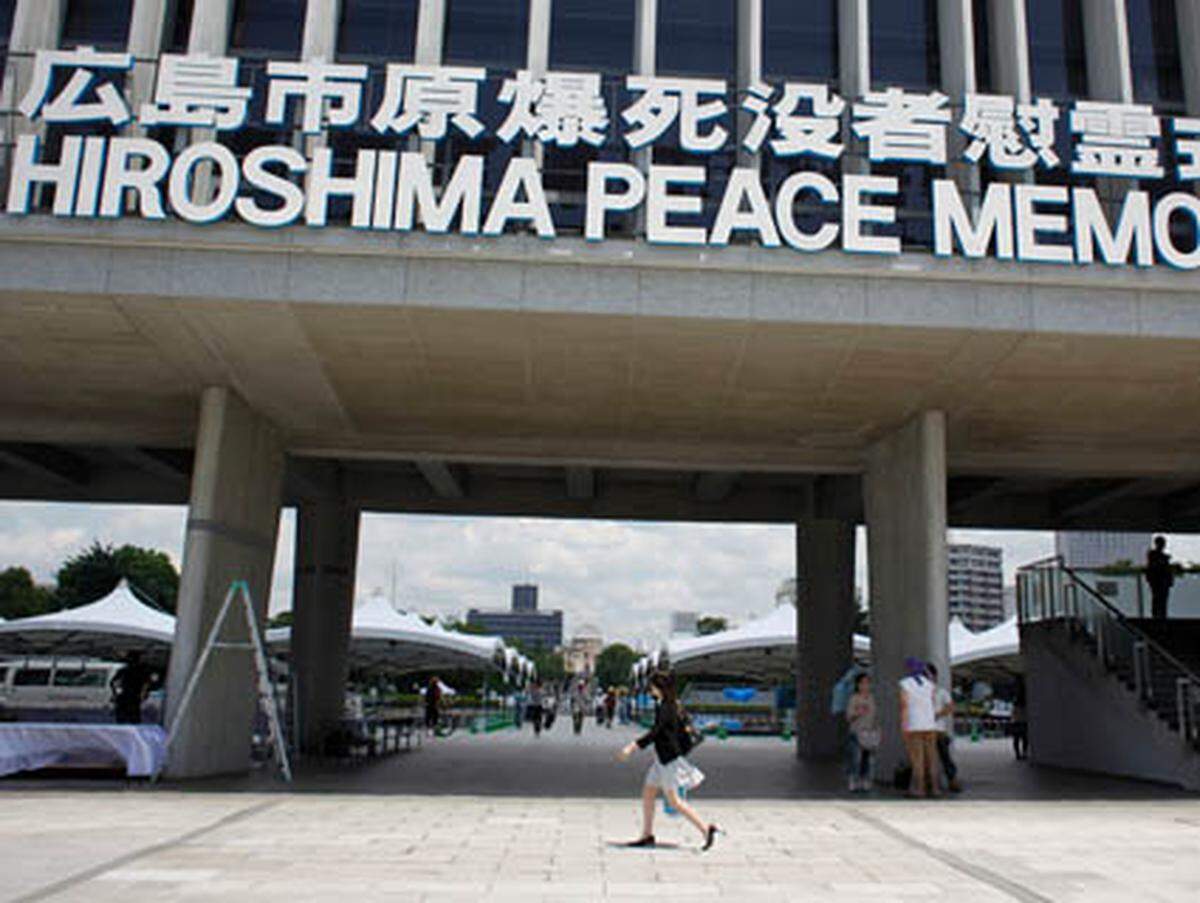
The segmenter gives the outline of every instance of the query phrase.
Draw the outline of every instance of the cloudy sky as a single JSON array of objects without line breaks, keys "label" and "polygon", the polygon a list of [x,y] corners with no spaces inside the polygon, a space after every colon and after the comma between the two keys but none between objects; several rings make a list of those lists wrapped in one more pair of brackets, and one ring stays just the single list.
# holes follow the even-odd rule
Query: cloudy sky
[{"label": "cloudy sky", "polygon": [[[507,607],[511,583],[527,581],[539,584],[541,607],[564,609],[568,636],[585,626],[596,626],[609,640],[648,641],[665,635],[670,611],[685,610],[726,615],[740,622],[765,613],[773,606],[776,588],[794,569],[794,529],[784,526],[682,525],[647,523],[364,515],[357,577],[359,597],[378,591],[395,596],[399,607],[439,615],[463,614],[469,607]],[[50,582],[63,559],[97,540],[115,545],[128,543],[165,550],[179,565],[186,509],[167,507],[0,503],[0,568],[23,564],[41,581]],[[1018,565],[1054,552],[1052,533],[980,531],[952,531],[951,540],[1003,546],[1007,583]],[[294,515],[288,510],[282,517],[271,611],[290,608]],[[1181,559],[1200,559],[1200,537],[1172,537],[1172,551]],[[865,577],[864,538],[860,530],[859,575]]]}]

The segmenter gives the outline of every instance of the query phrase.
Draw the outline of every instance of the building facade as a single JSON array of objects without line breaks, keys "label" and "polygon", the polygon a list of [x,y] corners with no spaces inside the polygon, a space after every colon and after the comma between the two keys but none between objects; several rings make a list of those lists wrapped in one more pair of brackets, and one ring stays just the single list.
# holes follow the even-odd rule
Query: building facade
[{"label": "building facade", "polygon": [[1003,550],[996,547],[952,543],[948,548],[948,597],[950,618],[959,617],[968,629],[978,632],[997,625],[1005,619],[1005,600],[1003,582]]},{"label": "building facade", "polygon": [[496,636],[549,650],[557,649],[563,645],[563,612],[559,610],[544,612],[537,610],[537,587],[533,585],[517,585],[513,587],[511,611],[471,609],[467,613],[467,625],[478,628],[487,634]]},{"label": "building facade", "polygon": [[[798,741],[806,756],[837,749],[828,688],[851,663],[855,526],[866,525],[873,648],[880,683],[891,684],[908,654],[946,664],[947,528],[1200,531],[1200,391],[1194,380],[1200,317],[1196,304],[1200,6],[1181,0],[609,0],[178,0],[0,0],[0,345],[0,496],[13,499],[188,504],[189,520],[168,700],[179,697],[220,598],[236,578],[267,599],[281,507],[297,508],[296,667],[316,695],[299,706],[301,734],[337,713],[361,511],[794,524],[800,587]],[[195,694],[196,721],[176,741],[170,771],[178,777],[232,770],[245,764],[253,699],[232,700],[242,665],[231,664]],[[897,712],[884,707],[884,770],[899,759]]]},{"label": "building facade", "polygon": [[571,638],[564,652],[564,666],[567,673],[583,677],[590,677],[594,672],[596,660],[603,649],[603,638],[599,630],[591,625],[585,625],[580,632]]},{"label": "building facade", "polygon": [[1151,548],[1153,535],[1149,533],[1128,533],[1066,531],[1056,533],[1055,541],[1056,554],[1062,557],[1066,566],[1074,568],[1100,568],[1124,562],[1139,565],[1144,563],[1147,551]]}]

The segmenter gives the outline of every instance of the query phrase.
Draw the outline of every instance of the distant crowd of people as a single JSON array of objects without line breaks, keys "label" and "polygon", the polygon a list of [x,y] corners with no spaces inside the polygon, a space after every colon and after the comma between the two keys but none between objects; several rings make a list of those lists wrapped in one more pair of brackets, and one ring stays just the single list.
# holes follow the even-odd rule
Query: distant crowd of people
[{"label": "distant crowd of people", "polygon": [[592,681],[585,678],[571,678],[565,681],[548,684],[535,680],[525,689],[516,691],[513,698],[514,723],[519,730],[528,723],[537,736],[552,727],[560,713],[565,709],[571,716],[573,734],[581,734],[588,715],[594,716],[596,725],[612,729],[613,723],[628,724],[634,720],[633,701],[626,689],[616,687],[600,688]]}]

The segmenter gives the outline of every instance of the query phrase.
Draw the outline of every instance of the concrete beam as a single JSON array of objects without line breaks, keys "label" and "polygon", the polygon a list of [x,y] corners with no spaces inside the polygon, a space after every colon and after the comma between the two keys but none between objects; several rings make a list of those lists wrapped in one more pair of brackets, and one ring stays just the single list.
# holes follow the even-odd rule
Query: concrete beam
[{"label": "concrete beam", "polygon": [[[248,584],[260,626],[264,624],[269,598],[279,517],[284,455],[278,432],[229,388],[211,387],[202,396],[191,498],[188,513],[175,639],[167,680],[167,719],[170,723],[232,581],[243,580]],[[214,651],[198,684],[185,720],[181,724],[166,768],[170,777],[185,778],[246,771],[250,763],[250,732],[256,697],[249,651],[228,649]],[[223,642],[246,643],[249,638],[244,618],[230,618],[220,635]]]},{"label": "concrete beam", "polygon": [[588,467],[567,467],[566,472],[566,492],[569,499],[579,501],[586,501],[594,498],[596,490],[596,478],[595,469]]},{"label": "concrete beam", "polygon": [[438,461],[420,461],[415,463],[418,470],[438,498],[460,500],[465,498],[466,494],[461,478],[444,462]]},{"label": "concrete beam", "polygon": [[65,484],[70,487],[85,487],[92,475],[86,461],[72,453],[51,445],[28,443],[12,443],[0,446],[0,461],[31,475],[59,484]]},{"label": "concrete beam", "polygon": [[1052,502],[1060,518],[1065,521],[1070,521],[1109,507],[1115,502],[1125,498],[1153,484],[1142,480],[1110,480],[1093,482],[1080,488],[1070,489],[1056,495]]},{"label": "concrete beam", "polygon": [[693,485],[693,493],[698,500],[704,502],[718,502],[726,500],[734,489],[740,476],[737,472],[728,471],[701,473],[695,479]]},{"label": "concrete beam", "polygon": [[167,450],[136,447],[132,448],[115,448],[110,451],[122,461],[155,478],[176,485],[186,485],[190,484],[193,461],[192,451],[188,450]]}]

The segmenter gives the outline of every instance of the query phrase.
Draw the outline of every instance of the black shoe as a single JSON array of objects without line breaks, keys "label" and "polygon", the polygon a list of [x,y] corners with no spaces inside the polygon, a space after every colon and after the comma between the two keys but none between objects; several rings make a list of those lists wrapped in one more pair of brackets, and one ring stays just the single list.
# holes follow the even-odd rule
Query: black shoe
[{"label": "black shoe", "polygon": [[717,834],[723,833],[719,827],[715,825],[710,825],[707,830],[705,843],[702,848],[702,851],[707,851],[714,845]]},{"label": "black shoe", "polygon": [[656,846],[656,841],[654,835],[648,835],[625,845],[628,847],[633,848],[651,848]]}]

